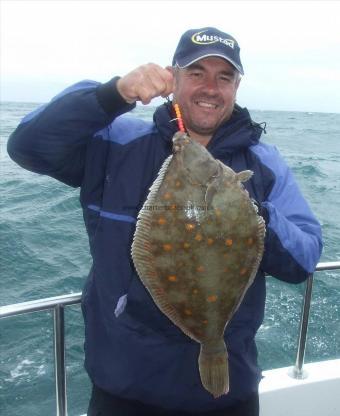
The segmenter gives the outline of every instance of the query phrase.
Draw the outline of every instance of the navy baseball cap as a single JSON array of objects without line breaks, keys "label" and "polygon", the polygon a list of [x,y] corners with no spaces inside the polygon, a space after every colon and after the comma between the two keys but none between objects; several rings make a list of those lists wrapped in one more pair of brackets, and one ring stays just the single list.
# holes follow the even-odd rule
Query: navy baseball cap
[{"label": "navy baseball cap", "polygon": [[228,61],[236,68],[239,73],[243,75],[244,73],[240,58],[240,48],[236,40],[232,36],[212,27],[207,27],[205,28],[188,30],[181,37],[173,58],[172,65],[184,68],[201,59],[212,56],[220,57]]}]

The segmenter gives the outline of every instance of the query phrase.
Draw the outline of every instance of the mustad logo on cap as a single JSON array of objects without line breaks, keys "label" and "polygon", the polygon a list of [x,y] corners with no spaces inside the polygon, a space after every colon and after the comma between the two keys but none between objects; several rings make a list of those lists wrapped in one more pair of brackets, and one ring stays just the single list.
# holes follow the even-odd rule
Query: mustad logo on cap
[{"label": "mustad logo on cap", "polygon": [[206,34],[207,30],[203,31],[201,31],[196,33],[192,35],[191,39],[193,43],[201,45],[206,45],[220,42],[234,49],[234,44],[235,44],[234,40],[230,39],[225,39],[220,37],[216,35],[210,35]]}]

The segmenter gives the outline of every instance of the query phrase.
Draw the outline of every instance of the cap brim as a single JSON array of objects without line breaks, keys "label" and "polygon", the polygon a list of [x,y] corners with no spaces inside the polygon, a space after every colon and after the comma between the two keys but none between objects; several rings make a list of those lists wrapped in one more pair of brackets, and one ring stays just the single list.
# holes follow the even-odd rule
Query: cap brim
[{"label": "cap brim", "polygon": [[176,65],[180,68],[183,69],[200,60],[209,57],[219,57],[227,61],[233,65],[238,72],[242,75],[244,75],[244,72],[242,67],[234,62],[233,60],[226,56],[222,54],[218,53],[208,53],[210,54],[201,55],[193,57],[185,57],[187,58],[180,61],[182,62],[176,61]]}]

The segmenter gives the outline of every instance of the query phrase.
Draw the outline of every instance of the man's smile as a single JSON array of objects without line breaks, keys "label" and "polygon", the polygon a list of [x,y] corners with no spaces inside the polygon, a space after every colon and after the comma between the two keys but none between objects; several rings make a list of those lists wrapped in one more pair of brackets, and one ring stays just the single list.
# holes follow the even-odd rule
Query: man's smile
[{"label": "man's smile", "polygon": [[218,104],[211,103],[204,101],[194,101],[196,102],[194,103],[200,107],[211,109],[217,109],[218,105]]}]

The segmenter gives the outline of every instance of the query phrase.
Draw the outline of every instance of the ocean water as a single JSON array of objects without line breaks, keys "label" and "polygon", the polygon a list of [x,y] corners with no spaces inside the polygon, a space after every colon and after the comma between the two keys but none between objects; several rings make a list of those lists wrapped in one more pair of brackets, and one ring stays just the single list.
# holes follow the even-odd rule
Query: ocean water
[{"label": "ocean water", "polygon": [[[6,152],[7,138],[25,114],[39,106],[33,103],[1,103],[0,120],[0,305],[8,304],[80,291],[90,266],[88,244],[78,200],[79,190],[68,187],[52,179],[25,171],[12,162]],[[305,196],[322,225],[324,238],[324,250],[321,261],[340,261],[340,114],[262,111],[251,111],[254,121],[267,123],[267,133],[262,140],[277,146],[291,167]],[[4,416],[30,416],[55,414],[52,316],[48,311],[0,320],[0,414]],[[305,285],[289,285],[267,277],[267,299],[265,320],[257,336],[260,363],[263,369],[292,365],[295,359],[298,324]],[[305,362],[340,357],[340,271],[328,271],[316,273]],[[83,369],[83,324],[79,306],[73,306],[66,309],[66,353],[68,400],[69,415],[79,415],[86,411],[91,386]],[[140,107],[135,110],[141,117],[150,118],[153,112],[150,107]]]}]

